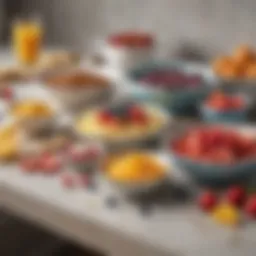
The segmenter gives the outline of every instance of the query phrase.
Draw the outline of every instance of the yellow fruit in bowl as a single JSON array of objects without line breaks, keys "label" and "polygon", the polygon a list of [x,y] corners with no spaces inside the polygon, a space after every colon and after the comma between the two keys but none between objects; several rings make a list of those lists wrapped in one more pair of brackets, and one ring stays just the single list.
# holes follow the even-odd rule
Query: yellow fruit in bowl
[{"label": "yellow fruit in bowl", "polygon": [[143,153],[128,153],[123,155],[112,157],[108,162],[106,166],[107,172],[108,177],[113,180],[118,182],[129,183],[137,183],[150,182],[154,181],[159,180],[163,177],[165,172],[165,168],[159,160],[154,157],[150,155]]},{"label": "yellow fruit in bowl", "polygon": [[19,118],[31,118],[44,117],[49,117],[53,114],[53,110],[45,103],[37,101],[25,101],[23,102],[17,103],[12,109],[12,111],[13,115]]},{"label": "yellow fruit in bowl", "polygon": [[9,126],[7,126],[0,129],[0,160],[10,160],[16,157],[18,153],[18,147],[17,130],[15,126],[11,125]]}]

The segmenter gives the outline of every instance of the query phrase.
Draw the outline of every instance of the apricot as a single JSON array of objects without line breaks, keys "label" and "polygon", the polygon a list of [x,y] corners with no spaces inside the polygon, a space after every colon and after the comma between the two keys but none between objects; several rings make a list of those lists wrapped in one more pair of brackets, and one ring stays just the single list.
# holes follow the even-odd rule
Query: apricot
[{"label": "apricot", "polygon": [[238,47],[233,51],[232,57],[232,61],[233,60],[237,63],[245,64],[250,62],[255,58],[255,54],[251,48],[249,46],[245,45],[242,45]]},{"label": "apricot", "polygon": [[253,64],[247,67],[249,68],[246,69],[246,74],[245,72],[246,78],[251,79],[255,79],[256,77],[256,63]]},{"label": "apricot", "polygon": [[239,67],[235,65],[233,64],[235,63],[230,63],[230,64],[223,67],[220,74],[222,77],[229,78],[236,78],[241,77],[242,73],[240,67]]},{"label": "apricot", "polygon": [[230,57],[224,56],[222,57],[220,57],[213,61],[212,66],[213,69],[215,73],[221,75],[224,69],[231,64],[232,64],[232,61]]}]

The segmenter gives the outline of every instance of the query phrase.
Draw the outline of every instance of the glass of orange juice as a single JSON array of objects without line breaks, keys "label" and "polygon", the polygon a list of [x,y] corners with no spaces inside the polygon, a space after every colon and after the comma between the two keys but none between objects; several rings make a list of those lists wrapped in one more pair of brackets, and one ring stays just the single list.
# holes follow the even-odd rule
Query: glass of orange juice
[{"label": "glass of orange juice", "polygon": [[14,53],[17,59],[21,64],[26,65],[31,65],[35,64],[38,60],[41,51],[43,35],[43,28],[41,22],[37,19],[21,19],[13,22],[12,33],[12,42]]}]

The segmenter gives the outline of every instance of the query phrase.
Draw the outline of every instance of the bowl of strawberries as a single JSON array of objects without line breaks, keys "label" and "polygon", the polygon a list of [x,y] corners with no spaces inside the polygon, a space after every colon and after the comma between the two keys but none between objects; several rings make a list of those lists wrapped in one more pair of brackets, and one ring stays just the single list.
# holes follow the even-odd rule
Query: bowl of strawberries
[{"label": "bowl of strawberries", "polygon": [[240,122],[244,122],[247,120],[249,111],[251,106],[249,99],[245,95],[239,94],[228,94],[218,91],[213,93],[201,104],[200,109],[200,113],[203,120],[207,122],[230,122],[235,123]]},{"label": "bowl of strawberries", "polygon": [[209,185],[212,184],[225,184],[232,183],[248,179],[250,179],[256,168],[256,143],[255,130],[247,127],[238,128],[234,128],[230,126],[209,126],[205,125],[186,131],[179,137],[169,141],[168,147],[170,154],[176,164],[180,169],[185,171],[200,183]]}]

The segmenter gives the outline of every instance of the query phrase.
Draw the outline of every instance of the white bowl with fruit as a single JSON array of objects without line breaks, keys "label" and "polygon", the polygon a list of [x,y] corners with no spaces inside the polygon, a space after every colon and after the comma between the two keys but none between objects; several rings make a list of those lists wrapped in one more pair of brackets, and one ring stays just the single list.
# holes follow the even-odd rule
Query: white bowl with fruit
[{"label": "white bowl with fruit", "polygon": [[160,140],[164,135],[168,128],[171,120],[168,114],[162,109],[156,106],[131,102],[125,102],[121,103],[117,103],[110,106],[104,107],[93,108],[84,112],[78,120],[74,128],[79,137],[84,138],[91,138],[102,142],[108,149],[115,150],[133,148],[144,146],[149,142],[156,140]]}]

